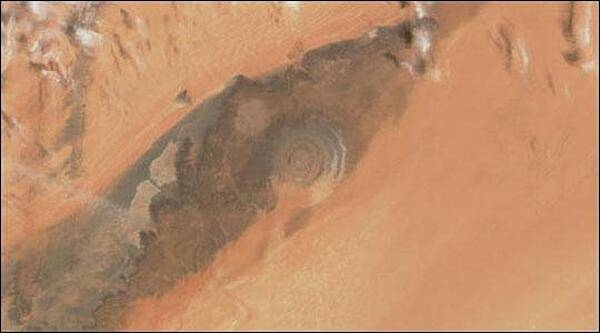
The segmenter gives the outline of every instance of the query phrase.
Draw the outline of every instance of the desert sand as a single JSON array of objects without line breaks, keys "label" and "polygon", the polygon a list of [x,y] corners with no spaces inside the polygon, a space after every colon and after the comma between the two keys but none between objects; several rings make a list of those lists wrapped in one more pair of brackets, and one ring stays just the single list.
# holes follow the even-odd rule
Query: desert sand
[{"label": "desert sand", "polygon": [[[281,194],[275,209],[259,213],[257,220],[236,241],[228,243],[205,269],[182,278],[165,294],[137,299],[119,323],[119,328],[166,330],[223,329],[598,329],[598,4],[586,3],[518,4],[485,3],[477,6],[449,4],[430,9],[439,19],[428,53],[431,62],[422,76],[402,69],[381,94],[372,110],[386,114],[399,108],[398,92],[409,80],[412,87],[402,104],[402,116],[381,123],[355,167],[309,211],[298,231],[286,236],[285,226],[294,222],[295,209],[308,204],[304,193]],[[321,46],[369,34],[376,27],[392,25],[414,15],[414,3],[404,8],[396,3],[188,4],[107,4],[86,12],[94,18],[72,37],[64,27],[74,9],[66,5],[26,5],[2,3],[2,253],[3,263],[27,255],[28,239],[43,237],[53,225],[101,200],[114,183],[159,139],[201,102],[225,87],[236,74],[255,77],[272,71]],[[85,125],[67,138],[64,129],[76,120]]]}]

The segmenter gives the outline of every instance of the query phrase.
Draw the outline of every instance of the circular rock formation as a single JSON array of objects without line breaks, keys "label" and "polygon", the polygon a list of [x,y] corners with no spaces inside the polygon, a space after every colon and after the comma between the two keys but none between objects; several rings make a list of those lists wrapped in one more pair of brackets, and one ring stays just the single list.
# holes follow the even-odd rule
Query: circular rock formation
[{"label": "circular rock formation", "polygon": [[305,123],[286,125],[282,128],[276,140],[276,145],[272,157],[274,182],[298,189],[323,190],[328,188],[339,180],[344,173],[346,150],[341,137],[333,125],[320,121],[311,120]]}]

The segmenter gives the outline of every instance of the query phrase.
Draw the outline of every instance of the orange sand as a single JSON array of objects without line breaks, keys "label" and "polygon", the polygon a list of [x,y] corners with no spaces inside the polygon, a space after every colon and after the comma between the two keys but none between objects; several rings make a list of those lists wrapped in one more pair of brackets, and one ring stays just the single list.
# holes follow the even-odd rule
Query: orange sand
[{"label": "orange sand", "polygon": [[[567,64],[560,54],[566,47],[560,28],[565,4],[486,4],[478,14],[435,47],[436,68],[417,82],[404,117],[396,124],[388,124],[376,135],[359,167],[314,211],[307,226],[289,238],[280,237],[281,223],[288,219],[294,200],[263,217],[234,245],[222,252],[208,271],[188,278],[162,298],[142,300],[126,319],[127,329],[263,329],[267,328],[378,329],[598,329],[598,236],[597,61],[592,72]],[[121,60],[120,74],[110,62],[110,43],[103,44],[93,65],[83,163],[86,174],[71,185],[97,196],[161,134],[189,111],[189,107],[177,108],[169,103],[180,89],[188,89],[193,105],[221,87],[233,74],[257,75],[286,62],[289,54],[360,34],[372,27],[398,20],[396,5],[372,4],[302,4],[298,13],[287,7],[214,5],[185,10],[126,4],[122,5],[145,21],[153,50],[138,54],[135,50],[144,41],[124,32],[121,38],[139,62]],[[81,207],[81,202],[58,199],[64,185],[44,183],[29,203],[29,214],[18,218],[3,207],[3,242],[8,245]],[[527,58],[517,54],[509,72],[489,34],[504,23],[526,50]],[[108,35],[117,28],[118,8],[109,6],[101,11],[103,33]],[[169,47],[169,32],[177,40],[178,54]],[[597,25],[598,4],[588,4],[593,10],[593,27]],[[586,52],[587,59],[597,59],[596,46]],[[597,46],[598,36],[594,30],[591,43]],[[380,107],[390,107],[383,98]]]},{"label": "orange sand", "polygon": [[[287,328],[356,329],[590,329],[598,326],[597,213],[597,76],[566,64],[559,51],[564,46],[557,23],[562,13],[557,6],[487,5],[476,19],[462,27],[439,46],[438,65],[442,79],[431,78],[418,83],[403,120],[380,131],[357,169],[312,216],[308,227],[288,240],[272,237],[266,250],[250,252],[262,238],[276,235],[273,225],[285,221],[279,210],[259,222],[241,241],[222,254],[209,271],[182,282],[172,293],[158,300],[145,300],[129,317],[128,328],[183,329],[283,329]],[[502,60],[487,33],[497,24],[509,21],[527,46],[531,59],[525,77],[518,67],[507,73],[502,66]],[[553,76],[556,94],[548,86],[547,73]],[[231,269],[243,267],[239,262],[254,263],[241,272]]]}]

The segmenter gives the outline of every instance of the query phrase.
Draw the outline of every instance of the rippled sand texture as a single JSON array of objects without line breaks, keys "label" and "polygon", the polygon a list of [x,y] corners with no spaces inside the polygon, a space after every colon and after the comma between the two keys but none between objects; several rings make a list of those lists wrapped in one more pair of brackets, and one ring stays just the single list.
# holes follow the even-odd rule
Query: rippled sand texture
[{"label": "rippled sand texture", "polygon": [[101,329],[598,329],[598,92],[598,4],[588,3],[518,4],[347,3],[230,3],[188,4],[2,3],[2,329]]}]

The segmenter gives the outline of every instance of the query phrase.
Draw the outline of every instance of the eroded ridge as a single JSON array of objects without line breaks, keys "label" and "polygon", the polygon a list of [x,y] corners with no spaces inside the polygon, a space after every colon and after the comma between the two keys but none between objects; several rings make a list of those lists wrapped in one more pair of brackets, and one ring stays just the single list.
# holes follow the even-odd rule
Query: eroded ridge
[{"label": "eroded ridge", "polygon": [[[308,52],[297,62],[255,79],[238,76],[220,93],[201,104],[164,136],[123,175],[104,199],[50,229],[42,238],[34,240],[22,256],[15,256],[3,264],[2,301],[7,309],[3,315],[10,328],[20,330],[93,329],[117,327],[121,317],[136,298],[164,295],[180,278],[204,269],[224,245],[235,240],[255,221],[258,214],[272,211],[289,188],[304,193],[311,199],[297,208],[302,212],[323,200],[354,167],[382,122],[400,117],[414,73],[398,65],[422,58],[423,48],[415,44],[414,32],[423,33],[422,17],[388,27],[382,27],[357,39],[331,44]],[[394,112],[378,110],[375,106],[383,90],[400,76],[407,84],[396,91],[397,105]],[[418,73],[424,74],[427,62],[420,61]]]}]

